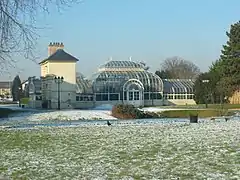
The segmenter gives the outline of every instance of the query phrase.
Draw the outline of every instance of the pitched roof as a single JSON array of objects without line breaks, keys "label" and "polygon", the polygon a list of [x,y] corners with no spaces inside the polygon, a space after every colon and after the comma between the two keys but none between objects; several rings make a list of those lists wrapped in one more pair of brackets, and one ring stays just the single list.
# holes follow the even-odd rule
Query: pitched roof
[{"label": "pitched roof", "polygon": [[64,51],[63,49],[58,49],[56,52],[51,55],[46,59],[40,62],[39,64],[41,64],[47,61],[62,61],[66,62],[66,61],[70,62],[74,62],[79,61],[78,59]]}]

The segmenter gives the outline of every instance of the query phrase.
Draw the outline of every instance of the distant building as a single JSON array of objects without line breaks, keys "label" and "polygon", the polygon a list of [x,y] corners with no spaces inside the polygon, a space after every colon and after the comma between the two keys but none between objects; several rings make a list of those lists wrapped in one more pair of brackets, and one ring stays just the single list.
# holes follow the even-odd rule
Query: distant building
[{"label": "distant building", "polygon": [[[148,70],[144,63],[139,62],[135,62],[131,60],[124,60],[118,61],[112,60],[99,67],[98,71],[89,79],[84,78],[84,76],[80,74],[76,75],[76,65],[78,59],[64,51],[64,47],[63,43],[50,43],[48,47],[48,58],[47,58],[39,63],[41,68],[41,79],[30,78],[28,82],[29,89],[30,105],[32,107],[42,107],[44,103],[44,108],[57,109],[60,102],[61,108],[91,108],[103,104],[131,104],[135,106],[151,106],[174,105],[196,104],[193,98],[193,89],[194,81],[186,79],[162,79]],[[55,77],[64,77],[63,82],[59,84],[59,88]],[[60,98],[57,96],[59,92]]]},{"label": "distant building", "polygon": [[58,85],[53,78],[58,77],[63,77],[64,79],[60,86],[61,95],[61,108],[73,108],[72,103],[76,102],[76,62],[79,60],[63,50],[64,46],[63,43],[50,43],[48,47],[48,58],[44,60],[39,63],[41,67],[41,75],[42,99],[47,105],[48,108],[57,108],[58,104]]},{"label": "distant building", "polygon": [[232,104],[240,104],[240,88],[234,92],[230,98],[229,96],[229,103]]},{"label": "distant building", "polygon": [[8,98],[6,97],[11,97],[12,96],[11,93],[12,81],[1,81],[0,84],[0,95],[3,97]]}]

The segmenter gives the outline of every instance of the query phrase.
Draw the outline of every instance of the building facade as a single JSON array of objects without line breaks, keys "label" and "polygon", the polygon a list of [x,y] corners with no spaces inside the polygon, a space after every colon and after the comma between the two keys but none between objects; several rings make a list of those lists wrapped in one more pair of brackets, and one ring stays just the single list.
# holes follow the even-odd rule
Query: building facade
[{"label": "building facade", "polygon": [[[64,51],[64,47],[63,43],[50,43],[48,47],[48,58],[47,58],[39,63],[41,68],[41,77],[39,81],[32,79],[29,86],[30,101],[30,107],[42,107],[52,109],[57,109],[60,105],[62,109],[69,108],[90,108],[104,104],[131,104],[137,107],[142,106],[182,105],[191,104],[195,104],[193,97],[193,89],[194,81],[186,79],[162,79],[158,76],[148,70],[145,63],[130,61],[132,60],[120,60],[118,61],[112,60],[100,66],[96,73],[93,74],[91,78],[87,79],[82,75],[76,73],[76,65],[78,59]],[[35,86],[39,86],[41,83],[41,89],[37,92]],[[57,77],[61,79],[54,79]],[[36,103],[37,100],[40,103]]]},{"label": "building facade", "polygon": [[0,96],[6,98],[10,98],[12,96],[11,93],[12,82],[10,81],[1,81],[0,84]]},{"label": "building facade", "polygon": [[235,90],[231,97],[229,97],[229,100],[228,98],[230,104],[240,104],[240,87],[239,89]]}]

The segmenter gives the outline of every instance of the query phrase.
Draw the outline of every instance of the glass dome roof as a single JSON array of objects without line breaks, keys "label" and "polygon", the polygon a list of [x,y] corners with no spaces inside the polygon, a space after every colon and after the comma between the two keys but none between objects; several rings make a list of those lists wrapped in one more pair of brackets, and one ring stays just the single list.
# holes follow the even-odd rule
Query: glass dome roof
[{"label": "glass dome roof", "polygon": [[99,67],[101,68],[99,69],[104,68],[139,68],[143,69],[144,68],[143,64],[137,62],[131,61],[122,60],[118,61],[114,60],[115,61],[110,61],[106,63]]},{"label": "glass dome roof", "polygon": [[128,81],[130,79],[136,79],[140,81],[144,86],[144,91],[147,92],[162,92],[163,90],[163,83],[160,77],[159,77],[153,73],[149,72],[145,67],[146,67],[144,63],[140,63],[131,61],[110,61],[100,67],[97,73],[94,74],[91,79],[95,90],[95,92],[106,92],[107,90],[99,87],[107,86],[111,86],[115,89],[115,93],[121,90],[124,83]]},{"label": "glass dome roof", "polygon": [[193,93],[194,80],[188,79],[163,79],[164,87],[164,93],[175,94],[180,94],[184,93],[193,94],[194,92]]}]

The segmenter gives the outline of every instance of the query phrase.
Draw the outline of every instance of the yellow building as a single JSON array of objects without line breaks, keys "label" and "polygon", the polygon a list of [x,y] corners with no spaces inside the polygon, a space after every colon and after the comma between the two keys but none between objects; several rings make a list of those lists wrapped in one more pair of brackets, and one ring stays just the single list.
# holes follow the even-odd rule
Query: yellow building
[{"label": "yellow building", "polygon": [[11,90],[12,82],[10,81],[3,81],[1,82],[0,83],[0,95],[3,97],[10,97],[11,95]]},{"label": "yellow building", "polygon": [[240,87],[239,89],[235,91],[231,97],[229,99],[229,103],[232,104],[240,104]]},{"label": "yellow building", "polygon": [[[57,108],[59,100],[58,96],[58,92],[60,92],[60,96],[61,108],[72,108],[71,105],[76,99],[76,63],[78,59],[64,51],[64,47],[63,43],[50,43],[48,47],[48,58],[47,58],[39,63],[41,68],[42,90],[42,100],[48,103],[48,108]],[[54,77],[63,77],[63,82],[60,83],[60,85],[55,81]],[[59,86],[60,89],[58,89],[58,84]]]}]

